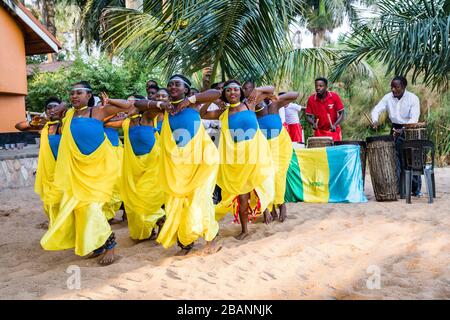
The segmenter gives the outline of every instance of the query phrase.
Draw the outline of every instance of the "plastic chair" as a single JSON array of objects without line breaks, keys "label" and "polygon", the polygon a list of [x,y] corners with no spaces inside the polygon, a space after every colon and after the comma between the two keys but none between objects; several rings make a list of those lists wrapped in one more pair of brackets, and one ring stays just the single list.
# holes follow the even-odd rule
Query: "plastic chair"
[{"label": "plastic chair", "polygon": [[406,202],[411,204],[411,199],[412,179],[413,175],[425,175],[425,181],[428,194],[428,203],[432,203],[434,198],[436,198],[434,168],[435,149],[434,142],[427,140],[410,140],[404,142],[401,148],[402,161],[401,176],[401,199],[405,198],[405,192],[406,194]]}]

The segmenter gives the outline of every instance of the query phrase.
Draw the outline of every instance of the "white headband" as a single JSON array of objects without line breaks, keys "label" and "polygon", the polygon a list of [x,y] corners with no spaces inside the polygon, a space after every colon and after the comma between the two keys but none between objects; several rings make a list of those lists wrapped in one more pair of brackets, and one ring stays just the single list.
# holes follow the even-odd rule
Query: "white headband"
[{"label": "white headband", "polygon": [[231,83],[224,87],[224,89],[231,88],[241,88],[241,86],[234,82]]},{"label": "white headband", "polygon": [[175,80],[178,81],[182,82],[183,83],[190,88],[190,86],[186,81],[181,78],[177,76],[172,78],[171,78],[168,83],[170,83],[170,82]]},{"label": "white headband", "polygon": [[92,91],[92,89],[83,87],[81,88],[73,88],[69,91],[79,90]]}]

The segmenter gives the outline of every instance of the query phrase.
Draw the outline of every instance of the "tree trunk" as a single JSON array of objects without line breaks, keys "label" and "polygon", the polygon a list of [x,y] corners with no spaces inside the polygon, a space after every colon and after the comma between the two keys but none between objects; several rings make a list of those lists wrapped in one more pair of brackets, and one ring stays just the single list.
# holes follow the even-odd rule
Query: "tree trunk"
[{"label": "tree trunk", "polygon": [[137,10],[142,12],[143,6],[143,0],[126,0],[125,3],[126,8],[131,9]]},{"label": "tree trunk", "polygon": [[325,39],[325,34],[326,30],[317,30],[313,32],[313,46],[317,48],[318,47],[322,47],[324,43]]},{"label": "tree trunk", "polygon": [[[325,34],[326,30],[324,29],[315,29],[313,33],[313,46],[316,47],[322,47],[324,43],[325,39]],[[319,0],[319,9],[318,16],[321,17],[325,17],[326,15],[326,11],[325,0]]]},{"label": "tree trunk", "polygon": [[[49,32],[56,37],[56,31],[57,33],[55,22],[55,0],[43,0],[41,3],[42,7],[41,8],[42,13],[42,17],[44,24]],[[48,62],[51,62],[56,61],[56,55],[57,54],[53,53],[47,55],[48,59]]]}]

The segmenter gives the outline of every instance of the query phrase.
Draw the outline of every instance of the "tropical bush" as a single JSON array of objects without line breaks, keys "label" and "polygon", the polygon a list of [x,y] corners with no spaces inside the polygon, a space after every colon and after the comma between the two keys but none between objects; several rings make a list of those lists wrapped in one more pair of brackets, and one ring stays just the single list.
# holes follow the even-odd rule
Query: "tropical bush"
[{"label": "tropical bush", "polygon": [[103,91],[107,92],[111,97],[120,98],[124,98],[133,93],[145,95],[145,87],[146,81],[150,78],[160,80],[157,76],[146,70],[142,62],[132,58],[116,63],[109,60],[105,55],[98,59],[91,57],[84,59],[78,56],[70,67],[53,72],[46,72],[34,74],[28,81],[28,95],[26,99],[27,109],[31,111],[42,111],[45,100],[50,96],[57,96],[66,101],[69,99],[69,91],[73,83],[84,80],[89,82],[93,88],[96,95]]}]

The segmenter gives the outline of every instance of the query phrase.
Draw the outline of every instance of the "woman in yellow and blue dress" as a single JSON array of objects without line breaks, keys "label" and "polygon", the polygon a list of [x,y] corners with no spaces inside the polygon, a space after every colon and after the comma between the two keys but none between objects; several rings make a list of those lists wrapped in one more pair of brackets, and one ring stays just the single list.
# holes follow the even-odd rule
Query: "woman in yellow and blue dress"
[{"label": "woman in yellow and blue dress", "polygon": [[116,245],[115,238],[102,207],[111,199],[119,168],[116,155],[110,142],[106,137],[103,127],[103,119],[124,110],[107,104],[101,107],[95,106],[91,87],[88,82],[82,81],[74,85],[70,93],[70,98],[73,108],[67,111],[63,124],[62,133],[55,170],[54,186],[63,193],[56,218],[41,240],[42,247],[47,250],[61,250],[74,248],[77,255],[84,256],[94,252],[94,256],[101,255],[100,264],[107,265],[115,262],[114,249]]},{"label": "woman in yellow and blue dress", "polygon": [[212,242],[217,235],[219,227],[214,215],[214,206],[212,200],[212,196],[217,175],[219,156],[217,149],[202,125],[197,104],[212,102],[220,96],[220,92],[216,90],[209,90],[187,98],[191,85],[190,81],[182,75],[174,75],[169,79],[167,89],[170,96],[170,102],[145,100],[136,102],[135,106],[142,111],[152,108],[159,108],[167,110],[164,114],[161,133],[159,138],[161,142],[160,169],[160,185],[165,194],[165,204],[166,220],[157,240],[163,247],[168,248],[177,243],[182,249],[179,254],[186,254],[192,249],[194,242],[202,236],[209,244],[205,250],[209,253],[218,249]]},{"label": "woman in yellow and blue dress", "polygon": [[270,215],[267,209],[273,201],[274,193],[274,170],[269,145],[266,138],[259,128],[255,112],[255,105],[260,103],[264,99],[273,95],[274,87],[257,87],[244,103],[244,93],[240,83],[235,80],[226,81],[220,98],[230,106],[228,107],[212,111],[202,108],[201,113],[202,118],[211,120],[220,119],[222,128],[219,145],[220,163],[217,185],[222,189],[222,201],[216,205],[216,215],[218,220],[228,213],[233,213],[236,221],[240,220],[242,231],[236,238],[241,240],[248,236],[248,219],[249,213],[254,217],[264,212],[264,219],[266,223],[270,223]]},{"label": "woman in yellow and blue dress", "polygon": [[127,215],[130,237],[135,240],[156,239],[155,227],[158,225],[160,230],[164,219],[165,211],[161,208],[164,203],[164,194],[160,185],[159,177],[160,163],[160,148],[159,141],[156,137],[156,129],[154,126],[154,120],[159,110],[150,109],[144,112],[139,112],[133,105],[138,101],[145,99],[143,96],[134,95],[129,97],[127,102],[117,99],[107,99],[108,103],[114,105],[119,106],[130,107],[129,117],[123,121],[122,126],[124,133],[124,153],[122,169],[121,187],[122,197]]},{"label": "woman in yellow and blue dress", "polygon": [[26,121],[16,124],[16,128],[21,131],[41,131],[38,161],[34,190],[40,197],[43,203],[44,211],[49,221],[48,226],[51,226],[58,212],[59,204],[62,193],[53,186],[54,174],[61,134],[62,125],[61,120],[67,109],[64,103],[59,98],[51,97],[45,101],[45,108],[46,120],[39,117],[33,118],[31,122]]},{"label": "woman in yellow and blue dress", "polygon": [[[259,126],[261,130],[267,138],[274,163],[275,175],[275,193],[273,202],[269,206],[271,210],[273,218],[283,222],[287,216],[287,210],[284,202],[284,198],[286,187],[286,177],[293,151],[292,143],[289,135],[282,123],[279,113],[279,109],[287,105],[291,102],[298,98],[298,93],[294,92],[281,94],[273,101],[267,99],[259,104],[255,110]],[[275,209],[279,208],[279,216]]]}]

